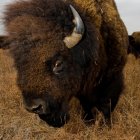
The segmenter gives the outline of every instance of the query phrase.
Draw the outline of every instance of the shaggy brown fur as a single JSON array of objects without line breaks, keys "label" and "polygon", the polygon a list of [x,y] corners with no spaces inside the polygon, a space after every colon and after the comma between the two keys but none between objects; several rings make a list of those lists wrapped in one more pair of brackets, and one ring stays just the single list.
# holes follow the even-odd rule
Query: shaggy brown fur
[{"label": "shaggy brown fur", "polygon": [[[126,61],[128,42],[128,37],[126,29],[118,13],[117,9],[113,0],[93,0],[31,0],[27,1],[21,1],[8,6],[5,15],[5,24],[9,34],[8,38],[11,42],[11,52],[14,58],[16,67],[18,71],[18,78],[17,82],[23,94],[24,102],[26,107],[32,107],[37,99],[41,100],[39,106],[31,111],[38,113],[41,118],[45,120],[49,124],[55,126],[62,126],[68,119],[68,105],[71,98],[75,96],[79,99],[85,112],[85,119],[94,119],[94,114],[92,112],[92,108],[96,108],[104,114],[106,120],[110,120],[110,112],[114,110],[123,87],[123,78],[122,71]],[[64,37],[70,35],[74,27],[72,13],[69,4],[73,5],[80,15],[85,25],[85,33],[81,42],[71,49],[68,49],[63,42]],[[53,69],[58,61],[60,62],[61,70],[57,76],[54,72],[53,74]],[[41,110],[45,108],[45,113]]]}]

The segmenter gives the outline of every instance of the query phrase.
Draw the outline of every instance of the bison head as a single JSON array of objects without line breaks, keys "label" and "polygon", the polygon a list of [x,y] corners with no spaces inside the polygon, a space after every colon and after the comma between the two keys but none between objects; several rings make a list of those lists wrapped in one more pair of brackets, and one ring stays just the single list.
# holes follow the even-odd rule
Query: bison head
[{"label": "bison head", "polygon": [[23,93],[24,103],[26,109],[31,112],[39,114],[40,118],[46,121],[50,125],[59,127],[66,123],[69,118],[68,112],[69,108],[68,109],[68,104],[72,96],[77,93],[80,88],[82,73],[81,67],[77,64],[73,58],[73,54],[69,49],[73,47],[78,44],[82,37],[84,30],[84,26],[82,21],[79,15],[71,5],[70,7],[74,16],[74,20],[75,26],[72,34],[66,37],[62,41],[56,38],[56,42],[55,40],[48,41],[44,44],[39,43],[36,47],[27,52],[18,68],[19,70],[19,77],[18,81]]},{"label": "bison head", "polygon": [[[83,85],[83,74],[90,60],[90,57],[95,56],[96,51],[91,50],[91,45],[97,46],[94,48],[97,49],[98,48],[97,37],[87,38],[90,36],[86,36],[84,40],[83,37],[85,29],[83,21],[78,13],[71,5],[67,4],[63,1],[55,2],[51,0],[43,1],[38,0],[38,2],[30,1],[26,1],[10,6],[6,14],[7,16],[5,17],[6,21],[7,29],[9,33],[9,40],[11,40],[11,52],[13,55],[18,72],[18,76],[17,83],[22,92],[23,98],[23,102],[27,110],[34,113],[38,114],[40,118],[44,120],[49,124],[56,127],[59,127],[63,125],[68,121],[69,117],[68,110],[69,112],[69,102],[72,97],[77,95],[82,90],[81,86]],[[91,34],[94,34],[93,29]],[[88,33],[92,30],[90,29]],[[86,50],[84,49],[86,45]],[[40,3],[40,7],[38,6]]]}]

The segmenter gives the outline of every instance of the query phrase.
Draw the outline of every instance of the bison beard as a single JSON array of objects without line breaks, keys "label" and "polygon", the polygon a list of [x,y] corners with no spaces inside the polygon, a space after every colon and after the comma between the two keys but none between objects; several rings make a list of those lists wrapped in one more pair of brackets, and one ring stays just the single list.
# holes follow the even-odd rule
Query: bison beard
[{"label": "bison beard", "polygon": [[[89,0],[41,0],[29,0],[25,1],[17,2],[8,6],[5,15],[5,24],[8,34],[7,39],[9,43],[8,47],[15,61],[15,65],[18,72],[18,76],[17,83],[22,92],[25,108],[29,111],[38,114],[40,118],[46,121],[50,125],[57,127],[61,127],[69,120],[69,116],[68,112],[69,108],[69,102],[73,96],[74,97],[78,98],[83,108],[85,113],[84,117],[86,120],[95,119],[95,115],[92,111],[93,107],[102,112],[107,122],[110,122],[110,116],[116,105],[123,89],[123,76],[122,72],[126,61],[128,42],[128,35],[125,27],[119,16],[117,9],[113,0],[104,1],[104,0],[97,1]],[[2,43],[6,44],[6,39],[2,37],[0,40],[0,46],[2,49]]]}]

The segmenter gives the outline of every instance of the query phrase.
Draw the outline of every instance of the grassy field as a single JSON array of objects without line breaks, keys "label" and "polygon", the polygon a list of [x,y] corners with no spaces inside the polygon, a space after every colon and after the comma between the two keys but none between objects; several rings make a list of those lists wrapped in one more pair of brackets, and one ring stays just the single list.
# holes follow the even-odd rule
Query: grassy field
[{"label": "grassy field", "polygon": [[39,119],[37,115],[29,113],[23,108],[20,91],[16,85],[16,69],[15,71],[13,60],[10,56],[7,50],[4,51],[0,50],[0,140],[140,140],[140,60],[136,60],[134,56],[130,55],[128,57],[128,61],[124,70],[125,80],[125,88],[115,111],[112,116],[113,126],[111,130],[105,126],[99,127],[99,120],[101,117],[100,113],[95,125],[91,125],[89,126],[85,125],[81,118],[80,114],[81,110],[79,105],[75,99],[71,102],[71,118],[69,122],[64,127],[57,129],[49,126],[44,122]]}]

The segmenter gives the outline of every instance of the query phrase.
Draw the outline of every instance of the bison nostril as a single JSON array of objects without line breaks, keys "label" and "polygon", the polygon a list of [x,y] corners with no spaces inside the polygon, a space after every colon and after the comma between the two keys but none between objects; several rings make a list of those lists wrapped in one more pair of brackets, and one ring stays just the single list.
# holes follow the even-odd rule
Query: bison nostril
[{"label": "bison nostril", "polygon": [[43,107],[40,103],[40,105],[36,107],[32,107],[31,111],[37,113],[41,113],[43,109]]},{"label": "bison nostril", "polygon": [[44,100],[40,99],[33,99],[33,101],[32,99],[29,103],[28,100],[25,100],[24,104],[27,111],[38,114],[45,114],[48,109],[47,104]]}]

